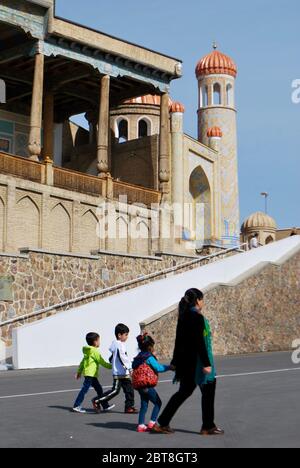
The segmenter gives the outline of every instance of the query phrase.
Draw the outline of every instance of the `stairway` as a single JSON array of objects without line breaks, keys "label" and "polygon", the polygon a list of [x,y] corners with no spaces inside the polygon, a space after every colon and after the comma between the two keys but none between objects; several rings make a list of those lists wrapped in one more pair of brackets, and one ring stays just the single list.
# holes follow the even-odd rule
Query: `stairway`
[{"label": "stairway", "polygon": [[136,348],[135,337],[140,333],[140,323],[158,319],[167,312],[175,308],[187,288],[194,287],[204,290],[209,290],[221,285],[235,285],[259,273],[262,269],[271,264],[282,265],[300,252],[300,236],[295,236],[249,252],[244,253],[173,276],[154,281],[150,283],[73,309],[34,323],[13,330],[13,348],[14,366],[18,369],[68,366],[77,364],[81,358],[81,349],[84,344],[85,334],[91,331],[96,331],[100,333],[102,342],[101,349],[104,356],[108,358],[108,349],[113,339],[115,325],[120,322],[126,323],[131,331],[128,347],[129,355],[134,355]]}]

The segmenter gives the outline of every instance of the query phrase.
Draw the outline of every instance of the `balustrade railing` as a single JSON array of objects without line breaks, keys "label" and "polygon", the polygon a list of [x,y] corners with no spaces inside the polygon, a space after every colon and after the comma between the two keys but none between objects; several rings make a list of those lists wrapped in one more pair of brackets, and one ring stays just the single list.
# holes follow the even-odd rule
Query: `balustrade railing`
[{"label": "balustrade railing", "polygon": [[42,183],[43,173],[43,164],[18,156],[13,155],[6,153],[0,152],[0,173],[17,176],[17,177],[35,182]]},{"label": "balustrade railing", "polygon": [[130,204],[134,203],[135,204],[140,203],[138,204],[143,204],[149,207],[153,204],[159,204],[161,200],[161,193],[157,191],[137,186],[122,182],[114,181],[113,183],[114,189],[113,191],[114,195],[114,199],[119,199],[120,196],[127,196],[127,202]]},{"label": "balustrade railing", "polygon": [[58,167],[54,167],[54,176],[53,180],[54,182],[54,186],[57,187],[73,191],[89,194],[96,196],[101,196],[103,192],[103,180],[95,176],[93,176]]},{"label": "balustrade railing", "polygon": [[[56,187],[95,196],[106,196],[106,180],[98,177],[59,167],[53,166],[53,185]],[[40,183],[46,183],[45,174],[45,163],[33,161],[27,158],[0,152],[0,173],[11,175],[24,179]],[[161,200],[161,193],[158,191],[134,185],[124,182],[112,180],[112,185],[113,189],[110,195],[114,200],[118,200],[122,197],[130,204],[142,204],[148,207],[152,205],[159,204]]]}]

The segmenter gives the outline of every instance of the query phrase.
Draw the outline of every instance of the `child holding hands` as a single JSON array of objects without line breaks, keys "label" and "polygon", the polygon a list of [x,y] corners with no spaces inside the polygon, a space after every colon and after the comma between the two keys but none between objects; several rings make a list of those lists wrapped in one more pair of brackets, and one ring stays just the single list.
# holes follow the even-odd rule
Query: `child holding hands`
[{"label": "child holding hands", "polygon": [[[139,415],[139,422],[137,432],[142,433],[150,431],[155,427],[162,404],[161,400],[155,388],[158,382],[158,374],[167,372],[176,369],[172,366],[166,366],[159,363],[154,354],[154,349],[155,343],[152,337],[145,333],[145,334],[137,337],[138,344],[140,352],[133,361],[133,372],[132,376],[133,386],[139,392],[141,400],[141,407]],[[152,413],[151,419],[147,427],[145,424],[145,419],[149,404],[150,401],[154,406]]]}]

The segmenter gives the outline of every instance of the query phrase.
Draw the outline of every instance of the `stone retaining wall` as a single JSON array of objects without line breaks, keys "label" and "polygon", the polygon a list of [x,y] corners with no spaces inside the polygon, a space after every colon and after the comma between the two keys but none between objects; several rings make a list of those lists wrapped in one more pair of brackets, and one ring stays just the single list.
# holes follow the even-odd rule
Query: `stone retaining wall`
[{"label": "stone retaining wall", "polygon": [[[205,301],[206,303],[205,312],[211,323],[214,339],[214,349],[216,354],[223,355],[290,350],[293,341],[300,338],[300,252],[281,266],[270,264],[257,273],[234,286],[219,286],[206,293]],[[172,357],[178,313],[175,309],[141,327],[156,338],[156,354],[162,359],[168,360]]]},{"label": "stone retaining wall", "polygon": [[[127,285],[118,291],[127,290],[150,281],[152,279],[140,280],[146,275],[159,273],[166,269],[189,263],[193,259],[188,257],[166,254],[156,258],[154,257],[125,256],[121,254],[109,253],[102,253],[93,257],[84,257],[67,254],[54,254],[36,251],[29,251],[28,255],[12,256],[0,255],[0,278],[6,277],[12,280],[12,301],[0,301],[0,339],[7,347],[11,346],[12,328],[50,316],[58,312],[82,305],[102,298],[104,289],[120,285],[129,281],[137,280],[138,284]],[[1,323],[13,319],[77,298],[80,300],[74,304],[66,305],[24,320],[18,320],[11,324],[1,327]],[[199,266],[199,264],[187,266],[181,269],[177,273]],[[84,295],[97,292],[100,294],[84,299],[80,299]],[[202,264],[206,264],[212,261],[216,261],[218,258],[203,259]],[[224,258],[237,252],[228,252],[220,256]],[[112,291],[105,294],[110,295],[116,292]],[[157,277],[161,278],[166,275]]]},{"label": "stone retaining wall", "polygon": [[[7,277],[12,279],[12,302],[0,301],[0,323],[19,316],[46,308],[74,298],[119,284],[128,281],[186,262],[187,258],[165,256],[161,259],[132,258],[113,255],[101,255],[95,259],[60,255],[55,255],[44,253],[30,252],[28,256],[10,257],[0,256],[0,277]],[[0,328],[0,337],[9,347],[11,338],[11,326]]]}]

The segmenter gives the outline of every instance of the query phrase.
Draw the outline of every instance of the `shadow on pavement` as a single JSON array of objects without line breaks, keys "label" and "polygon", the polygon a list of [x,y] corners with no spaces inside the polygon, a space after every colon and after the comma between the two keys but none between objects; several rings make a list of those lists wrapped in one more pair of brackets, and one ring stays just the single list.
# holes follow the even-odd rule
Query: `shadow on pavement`
[{"label": "shadow on pavement", "polygon": [[[75,415],[76,414],[72,412],[72,408],[69,406],[61,406],[55,405],[57,406],[48,406],[48,408],[52,409],[56,409],[64,411],[66,411]],[[91,415],[91,414],[98,415],[93,409],[87,409],[86,412],[86,414]]]},{"label": "shadow on pavement", "polygon": [[[93,408],[88,408],[90,409],[85,409],[87,415],[88,414],[94,414],[100,416],[105,414],[106,415],[111,414],[118,415],[116,414],[123,415],[124,415],[124,411],[113,411],[105,412],[103,411],[99,413],[96,413]],[[48,408],[53,409],[58,409],[70,412],[72,413],[72,409],[69,405],[68,407],[66,406],[52,405],[54,406],[48,406]]]},{"label": "shadow on pavement", "polygon": [[174,429],[175,431],[175,433],[180,433],[187,434],[198,435],[200,438],[200,429],[197,433],[197,431],[192,431],[181,429]]},{"label": "shadow on pavement", "polygon": [[95,423],[87,424],[89,426],[93,426],[100,429],[106,429],[117,430],[115,429],[123,430],[127,430],[132,432],[136,432],[137,424],[126,423],[120,422],[110,422],[108,423],[102,423],[104,424],[99,423]]},{"label": "shadow on pavement", "polygon": [[[186,430],[173,428],[175,432],[175,434],[180,434],[180,433],[184,434],[197,435],[200,437],[200,431],[198,432],[194,431],[190,431]],[[150,432],[149,434],[153,436],[156,436],[165,437],[166,435],[159,434],[154,432]],[[171,435],[172,437],[172,434]]]},{"label": "shadow on pavement", "polygon": [[[137,424],[128,423],[120,422],[109,422],[107,423],[91,423],[87,425],[92,426],[93,426],[97,428],[116,430],[116,429],[121,430],[127,430],[132,432],[136,432]],[[182,429],[175,429],[175,435],[176,433],[181,434],[179,433],[185,434],[198,435],[200,439],[200,430],[199,432],[186,430]],[[149,432],[148,434],[152,436],[156,436],[165,437],[160,434],[157,434]]]}]

